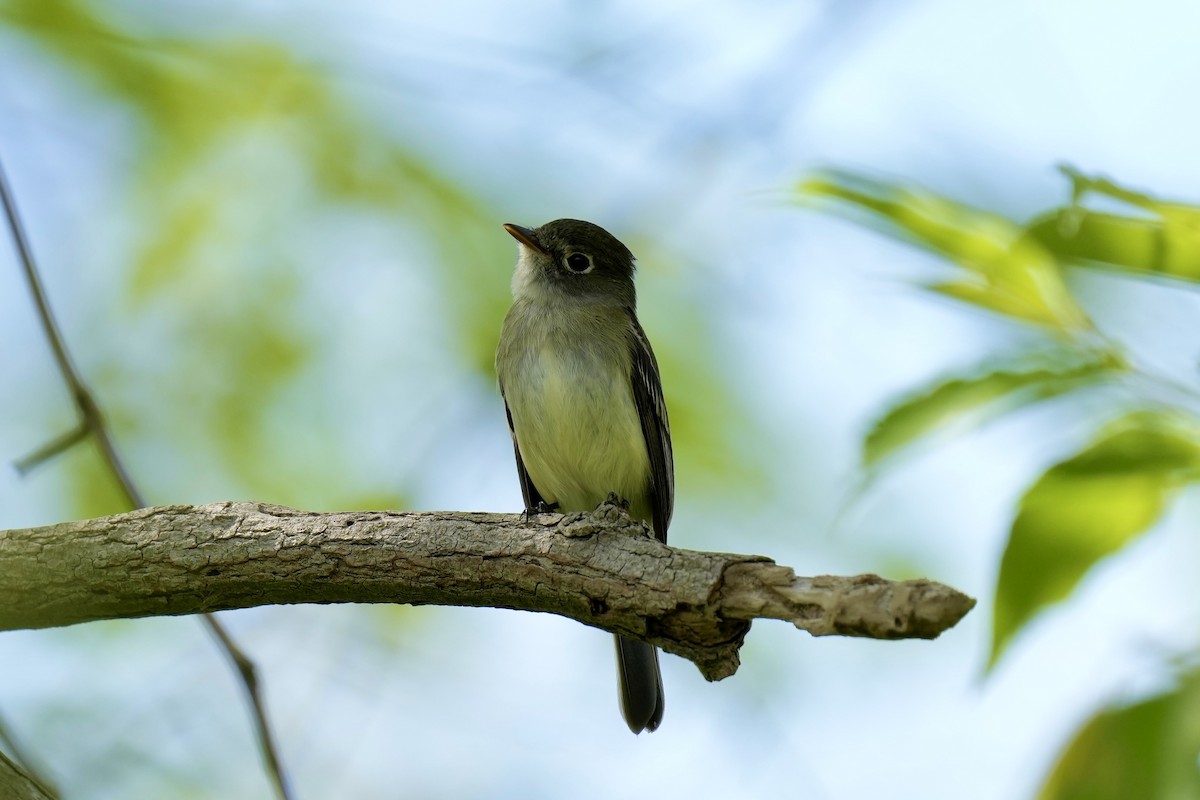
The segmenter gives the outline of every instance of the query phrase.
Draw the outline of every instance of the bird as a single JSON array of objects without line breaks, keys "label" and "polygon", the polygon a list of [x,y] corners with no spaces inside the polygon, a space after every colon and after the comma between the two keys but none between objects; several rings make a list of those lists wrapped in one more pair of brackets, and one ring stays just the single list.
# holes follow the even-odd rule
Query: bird
[{"label": "bird", "polygon": [[[648,524],[656,538],[665,544],[674,502],[674,470],[670,428],[658,365],[649,341],[636,315],[635,258],[628,248],[604,228],[583,220],[557,219],[534,229],[506,222],[504,229],[518,241],[518,258],[512,277],[513,302],[503,322],[494,365],[514,447],[518,475],[526,513],[554,510],[562,512],[590,511],[614,494],[625,503],[631,516]],[[657,649],[644,641],[615,636],[620,705],[626,723],[634,734],[658,729],[663,717],[664,695]]]}]

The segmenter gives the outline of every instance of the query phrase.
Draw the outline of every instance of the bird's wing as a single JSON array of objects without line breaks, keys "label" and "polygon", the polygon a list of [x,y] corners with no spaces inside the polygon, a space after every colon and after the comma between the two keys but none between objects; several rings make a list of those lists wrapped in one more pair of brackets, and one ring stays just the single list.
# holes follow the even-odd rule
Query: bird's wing
[{"label": "bird's wing", "polygon": [[673,460],[670,430],[658,365],[648,340],[632,309],[628,309],[631,322],[630,346],[631,350],[631,381],[633,394],[647,448],[651,468],[650,487],[653,529],[657,538],[666,543],[668,525],[672,516],[674,491]]},{"label": "bird's wing", "polygon": [[[512,440],[517,470],[526,512],[532,513],[544,505],[544,500],[530,478],[523,462],[515,432],[511,412],[505,399],[505,407],[507,420]],[[504,399],[503,385],[501,386],[501,395]]]}]

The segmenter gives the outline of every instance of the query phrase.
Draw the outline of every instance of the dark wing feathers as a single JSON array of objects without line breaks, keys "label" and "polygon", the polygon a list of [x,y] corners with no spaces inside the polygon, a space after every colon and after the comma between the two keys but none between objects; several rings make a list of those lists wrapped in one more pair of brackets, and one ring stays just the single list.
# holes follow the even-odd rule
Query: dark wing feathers
[{"label": "dark wing feathers", "polygon": [[[504,399],[507,420],[512,440],[517,469],[526,512],[532,513],[544,504],[544,500],[530,479],[524,464],[517,442],[511,413]],[[501,396],[504,397],[503,389],[501,385]]]},{"label": "dark wing feathers", "polygon": [[674,490],[673,457],[669,424],[658,366],[649,342],[632,309],[627,309],[631,323],[630,347],[631,351],[631,381],[633,393],[648,451],[651,468],[650,486],[653,527],[656,537],[666,543],[668,526],[672,515]]}]

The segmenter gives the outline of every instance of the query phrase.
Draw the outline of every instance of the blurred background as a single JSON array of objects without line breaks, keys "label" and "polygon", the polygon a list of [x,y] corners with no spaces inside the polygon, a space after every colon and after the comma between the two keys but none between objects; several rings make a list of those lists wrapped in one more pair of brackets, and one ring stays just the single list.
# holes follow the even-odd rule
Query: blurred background
[{"label": "blurred background", "polygon": [[[675,439],[678,494],[670,541],[679,547],[765,554],[803,574],[871,572],[944,581],[980,599],[977,609],[935,643],[812,638],[779,622],[754,625],[737,676],[708,685],[690,663],[666,655],[667,717],[656,734],[631,737],[617,710],[611,637],[558,618],[488,609],[277,606],[220,615],[258,665],[284,763],[298,798],[914,797],[999,799],[1037,796],[1070,744],[1105,714],[1172,693],[1197,650],[1197,494],[1181,492],[1154,529],[1089,570],[1069,598],[1017,629],[989,671],[998,576],[1020,499],[1046,469],[1082,450],[1118,408],[1142,405],[1136,383],[1069,394],[983,424],[961,424],[864,472],[863,440],[897,404],[993,358],[1093,337],[1088,318],[1116,350],[1184,388],[1154,404],[1195,409],[1200,302],[1186,287],[1083,269],[1069,271],[1051,323],[985,311],[918,288],[946,272],[946,248],[877,234],[803,180],[829,166],[876,175],[875,195],[943,198],[1020,224],[1072,200],[1060,161],[1166,198],[1200,199],[1200,159],[1195,158],[1198,5],[1182,2],[858,2],[409,4],[257,0],[0,0],[0,150],[67,344],[106,412],[135,481],[153,504],[251,499],[317,510],[375,508],[519,511],[522,502],[491,364],[516,248],[500,225],[582,217],[612,230],[639,256],[640,317],[659,355]],[[0,715],[67,798],[270,798],[240,686],[196,618],[112,622],[0,635]],[[76,416],[41,330],[7,235],[0,253],[0,458],[8,465],[74,426]],[[125,511],[111,476],[89,442],[24,475],[0,467],[0,530]],[[1194,737],[1183,739],[1184,788],[1196,790]],[[1008,568],[1007,591],[1020,593],[1023,573]]]}]

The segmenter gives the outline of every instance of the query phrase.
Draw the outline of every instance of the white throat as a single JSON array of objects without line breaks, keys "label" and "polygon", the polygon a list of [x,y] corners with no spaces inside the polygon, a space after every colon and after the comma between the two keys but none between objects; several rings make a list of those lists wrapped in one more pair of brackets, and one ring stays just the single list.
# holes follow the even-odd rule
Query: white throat
[{"label": "white throat", "polygon": [[528,299],[532,300],[546,298],[552,291],[546,278],[542,273],[545,256],[522,243],[518,245],[518,260],[514,271],[511,285],[513,297],[517,299]]}]

